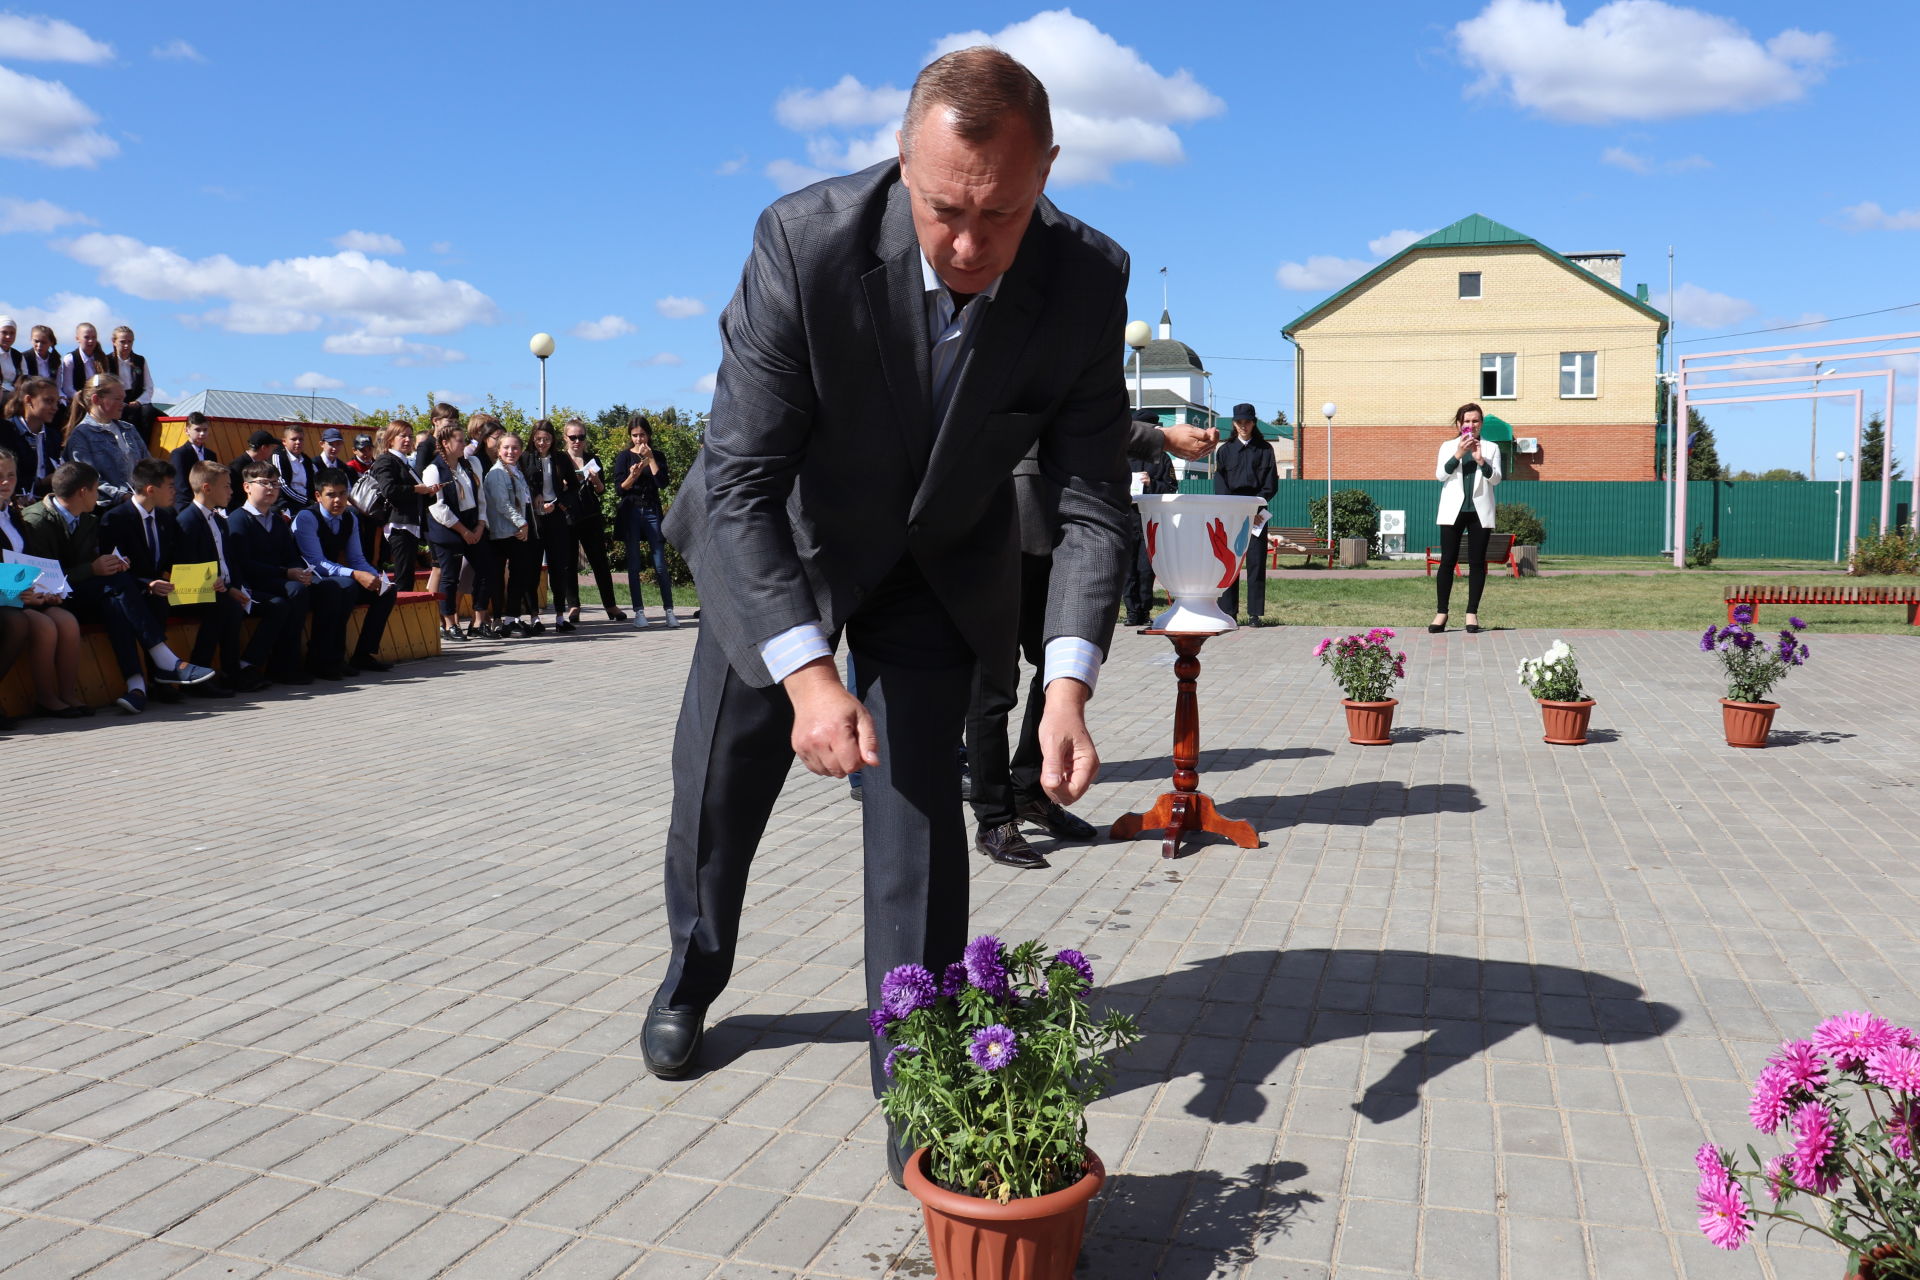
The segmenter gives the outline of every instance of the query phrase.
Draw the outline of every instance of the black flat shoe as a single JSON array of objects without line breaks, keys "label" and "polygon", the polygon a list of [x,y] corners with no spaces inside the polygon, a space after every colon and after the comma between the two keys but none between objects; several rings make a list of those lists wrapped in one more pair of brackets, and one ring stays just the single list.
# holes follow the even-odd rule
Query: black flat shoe
[{"label": "black flat shoe", "polygon": [[1448,624],[1444,621],[1437,624],[1428,624],[1426,629],[1430,633],[1436,634],[1445,633]]},{"label": "black flat shoe", "polygon": [[606,611],[608,620],[615,623],[627,621],[628,617],[626,613],[616,608],[611,608]]},{"label": "black flat shoe", "polygon": [[701,1044],[704,1010],[656,1006],[651,1008],[644,1023],[642,1038],[643,1059],[648,1070],[656,1077],[670,1080],[684,1078],[695,1065]]},{"label": "black flat shoe", "polygon": [[570,621],[563,619],[557,619],[554,628],[557,633],[570,633],[576,631],[576,624]]},{"label": "black flat shoe", "polygon": [[352,660],[351,665],[362,671],[384,672],[392,670],[394,664],[368,655],[356,655]]},{"label": "black flat shoe", "polygon": [[900,1130],[896,1122],[889,1118],[887,1136],[887,1155],[889,1175],[896,1186],[905,1189],[904,1172],[907,1163],[915,1150]]},{"label": "black flat shoe", "polygon": [[1021,834],[1017,823],[1008,823],[997,826],[981,828],[975,837],[976,848],[997,864],[1016,869],[1046,869],[1050,865],[1045,858],[1033,850]]},{"label": "black flat shoe", "polygon": [[1467,624],[1464,629],[1469,634],[1477,634],[1482,631],[1482,627],[1478,624]]},{"label": "black flat shoe", "polygon": [[1086,842],[1097,838],[1097,829],[1051,800],[1016,805],[1016,820],[1038,826],[1059,839]]}]

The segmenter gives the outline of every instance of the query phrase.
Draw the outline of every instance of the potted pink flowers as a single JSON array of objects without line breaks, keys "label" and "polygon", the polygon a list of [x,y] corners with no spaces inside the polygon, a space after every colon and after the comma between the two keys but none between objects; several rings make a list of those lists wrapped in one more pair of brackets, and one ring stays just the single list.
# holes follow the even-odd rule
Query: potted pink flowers
[{"label": "potted pink flowers", "polygon": [[1342,691],[1351,742],[1360,745],[1389,745],[1396,699],[1390,696],[1394,682],[1405,677],[1406,654],[1390,647],[1396,633],[1388,628],[1374,628],[1365,633],[1321,640],[1312,652],[1328,668]]},{"label": "potted pink flowers", "polygon": [[1920,1036],[1868,1012],[1848,1012],[1821,1022],[1811,1039],[1785,1042],[1761,1071],[1752,1092],[1748,1116],[1758,1130],[1785,1138],[1791,1149],[1764,1160],[1748,1145],[1751,1167],[1743,1167],[1731,1153],[1707,1142],[1698,1150],[1700,1229],[1715,1246],[1735,1251],[1747,1241],[1759,1217],[1791,1222],[1829,1237],[1849,1250],[1849,1280],[1920,1280],[1920,1052]]}]

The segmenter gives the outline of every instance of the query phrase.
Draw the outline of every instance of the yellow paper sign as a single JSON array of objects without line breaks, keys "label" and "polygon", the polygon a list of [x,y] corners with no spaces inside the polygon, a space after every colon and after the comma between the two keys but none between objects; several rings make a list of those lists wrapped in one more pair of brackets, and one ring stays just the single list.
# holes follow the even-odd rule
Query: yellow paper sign
[{"label": "yellow paper sign", "polygon": [[218,578],[219,565],[216,561],[188,564],[175,564],[169,579],[176,589],[168,598],[171,604],[188,605],[212,603],[216,597],[214,584]]}]

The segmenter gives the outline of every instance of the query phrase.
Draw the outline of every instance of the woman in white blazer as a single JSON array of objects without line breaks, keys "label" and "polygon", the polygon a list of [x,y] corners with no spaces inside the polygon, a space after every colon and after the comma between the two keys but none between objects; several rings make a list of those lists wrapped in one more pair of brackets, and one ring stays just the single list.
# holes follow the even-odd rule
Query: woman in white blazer
[{"label": "woman in white blazer", "polygon": [[1497,448],[1479,439],[1484,413],[1478,404],[1468,403],[1457,409],[1454,420],[1458,433],[1439,447],[1435,475],[1442,485],[1437,515],[1442,551],[1436,583],[1436,618],[1427,630],[1434,633],[1445,632],[1456,565],[1459,560],[1463,533],[1467,540],[1469,589],[1465,629],[1472,634],[1481,630],[1477,613],[1487,574],[1486,552],[1495,521],[1494,488],[1502,479]]}]

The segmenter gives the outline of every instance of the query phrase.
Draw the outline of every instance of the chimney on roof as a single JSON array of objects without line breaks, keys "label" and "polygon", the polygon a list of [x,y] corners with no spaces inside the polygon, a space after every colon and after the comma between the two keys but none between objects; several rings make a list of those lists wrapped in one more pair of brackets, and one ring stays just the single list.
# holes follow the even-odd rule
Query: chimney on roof
[{"label": "chimney on roof", "polygon": [[1172,339],[1172,327],[1170,315],[1170,311],[1164,309],[1159,321],[1158,339]]},{"label": "chimney on roof", "polygon": [[1624,254],[1620,252],[1598,252],[1594,253],[1572,253],[1565,255],[1570,261],[1618,288],[1622,286],[1623,273],[1622,269]]}]

